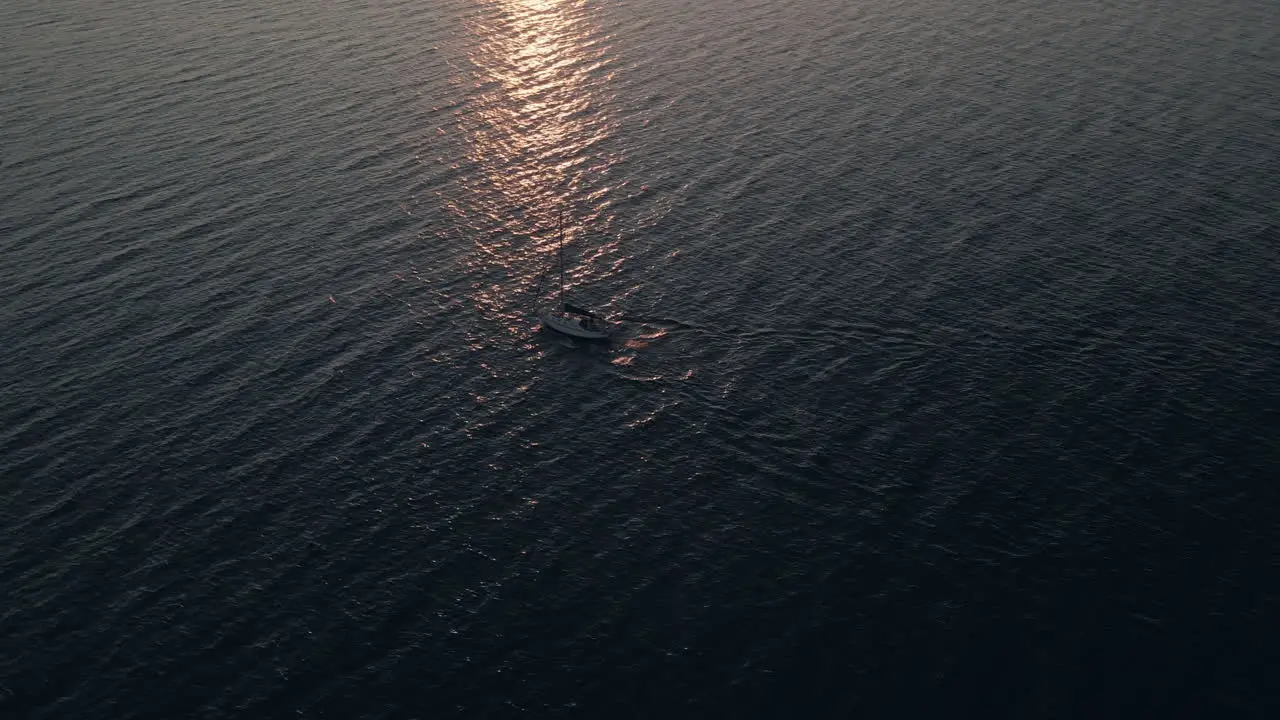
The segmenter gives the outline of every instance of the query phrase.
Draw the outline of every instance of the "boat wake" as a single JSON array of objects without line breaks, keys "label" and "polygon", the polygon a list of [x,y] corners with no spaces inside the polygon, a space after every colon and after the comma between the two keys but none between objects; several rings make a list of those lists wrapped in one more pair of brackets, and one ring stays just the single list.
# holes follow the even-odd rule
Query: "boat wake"
[{"label": "boat wake", "polygon": [[656,318],[626,315],[625,314],[617,318],[618,322],[642,326],[656,327],[666,331],[677,330],[690,330],[697,329],[698,326],[675,319],[665,318]]}]

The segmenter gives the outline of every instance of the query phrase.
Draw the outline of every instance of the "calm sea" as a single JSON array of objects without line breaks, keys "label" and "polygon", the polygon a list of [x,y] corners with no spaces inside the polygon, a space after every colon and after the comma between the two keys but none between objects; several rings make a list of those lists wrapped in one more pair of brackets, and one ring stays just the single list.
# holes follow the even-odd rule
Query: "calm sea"
[{"label": "calm sea", "polygon": [[[1280,8],[1274,0],[973,0],[337,0],[321,3],[256,0],[5,1],[0,15],[0,718],[19,720],[582,718],[1276,718],[1280,630]],[[617,322],[611,342],[584,344],[539,329],[534,309],[559,293],[559,218],[563,217],[566,295]]]}]

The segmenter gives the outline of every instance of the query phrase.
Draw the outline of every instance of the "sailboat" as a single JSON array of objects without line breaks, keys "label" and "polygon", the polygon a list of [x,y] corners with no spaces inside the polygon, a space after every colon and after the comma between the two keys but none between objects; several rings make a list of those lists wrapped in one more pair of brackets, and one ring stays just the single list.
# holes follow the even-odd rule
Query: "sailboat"
[{"label": "sailboat", "polygon": [[559,265],[559,289],[555,306],[539,310],[538,316],[544,327],[576,338],[592,340],[601,340],[609,338],[610,334],[608,325],[600,315],[587,309],[569,303],[565,300],[564,277],[564,220],[561,212],[559,227],[558,255]]}]

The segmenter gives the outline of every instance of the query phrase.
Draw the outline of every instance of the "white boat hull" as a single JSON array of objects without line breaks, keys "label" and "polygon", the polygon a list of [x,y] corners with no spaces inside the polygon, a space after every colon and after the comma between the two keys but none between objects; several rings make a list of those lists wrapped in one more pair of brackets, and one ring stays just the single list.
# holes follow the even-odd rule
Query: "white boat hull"
[{"label": "white boat hull", "polygon": [[609,334],[606,330],[598,326],[592,327],[583,324],[591,321],[572,316],[557,313],[550,310],[542,310],[538,314],[543,326],[566,335],[582,339],[600,340],[609,338]]}]

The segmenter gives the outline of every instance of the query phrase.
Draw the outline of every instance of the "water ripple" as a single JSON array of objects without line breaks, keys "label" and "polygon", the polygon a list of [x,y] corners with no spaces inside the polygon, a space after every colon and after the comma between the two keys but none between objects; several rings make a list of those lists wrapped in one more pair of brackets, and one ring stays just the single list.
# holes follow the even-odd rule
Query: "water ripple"
[{"label": "water ripple", "polygon": [[[1277,277],[1274,9],[1262,1],[1163,4],[1157,13],[1105,0],[1057,8],[1027,2],[891,3],[540,0],[342,1],[325,6],[145,0],[125,6],[72,1],[0,5],[0,285],[0,590],[0,710],[21,717],[390,717],[548,714],[814,715],[960,712],[977,716],[1114,707],[1267,715],[1261,651],[1270,547],[1280,292]],[[616,340],[590,348],[539,330],[531,309],[555,290],[560,216],[565,217],[567,290],[619,321]],[[1210,641],[1196,618],[1219,618]]]}]

